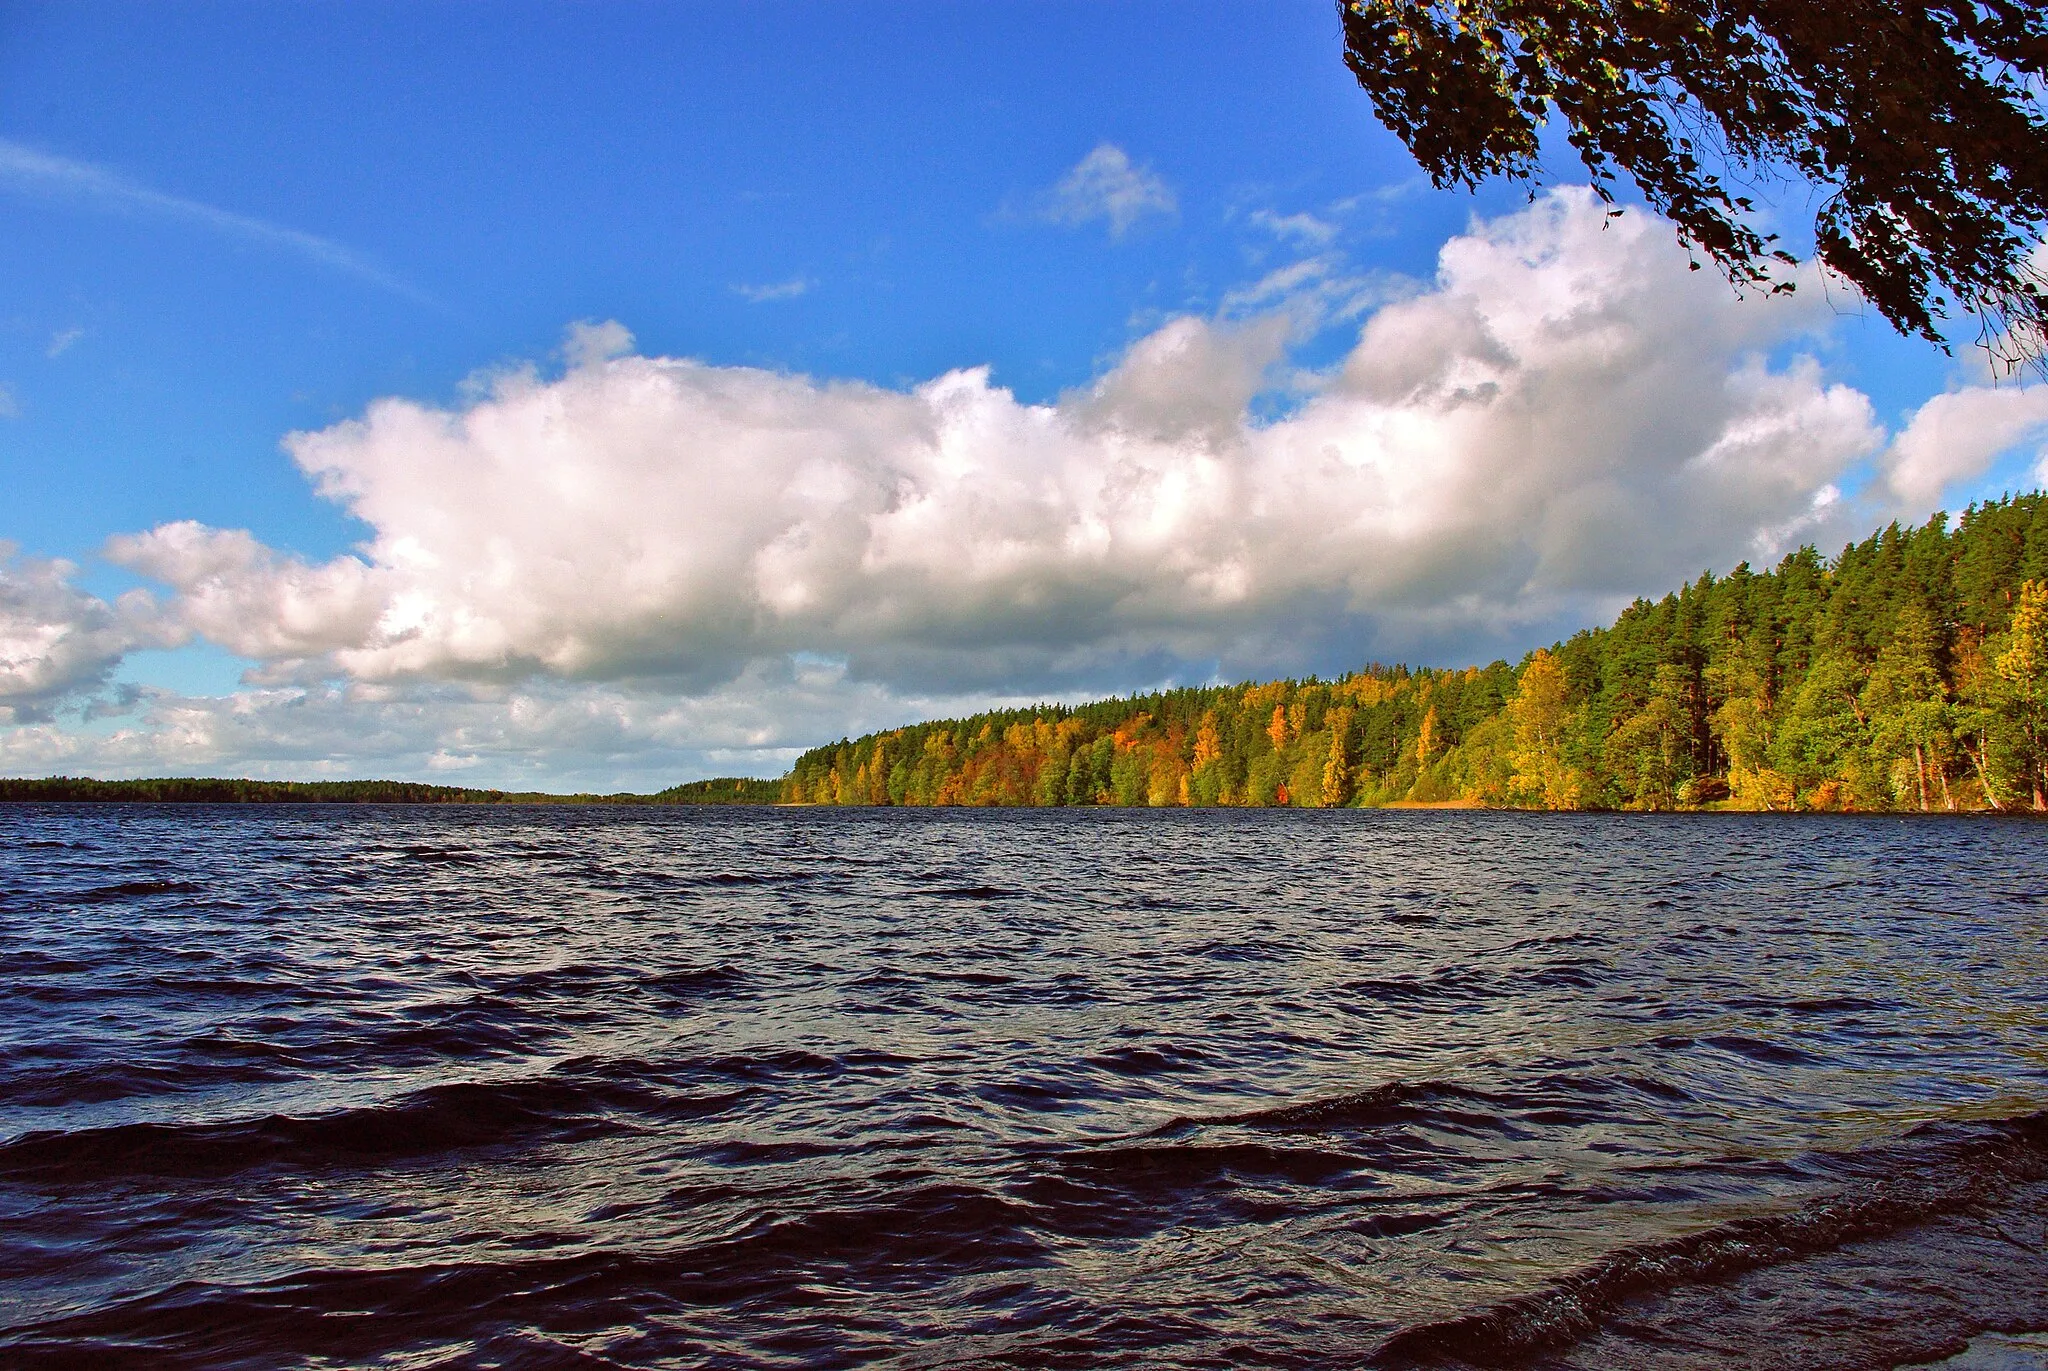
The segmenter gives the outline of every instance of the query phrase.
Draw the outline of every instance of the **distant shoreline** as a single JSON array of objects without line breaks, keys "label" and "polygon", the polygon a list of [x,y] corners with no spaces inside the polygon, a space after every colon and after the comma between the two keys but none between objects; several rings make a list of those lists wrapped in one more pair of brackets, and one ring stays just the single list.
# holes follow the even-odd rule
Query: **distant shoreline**
[{"label": "distant shoreline", "polygon": [[[230,778],[151,778],[109,781],[78,777],[0,779],[0,805],[40,803],[117,804],[276,804],[537,807],[603,807],[747,806],[761,808],[966,809],[1297,809],[1292,805],[1016,805],[1012,804],[838,805],[784,799],[785,781],[727,777],[687,783],[653,793],[564,794],[453,787],[401,781],[265,781]],[[1754,808],[1724,801],[1657,812],[1702,814],[1877,815],[1931,817],[2048,818],[2032,810],[1961,809],[1920,811],[1843,809],[1830,810]],[[1616,809],[1551,810],[1458,798],[1432,801],[1402,800],[1341,807],[1400,811],[1445,810],[1515,813],[1612,813],[1645,812]]]},{"label": "distant shoreline", "polygon": [[642,806],[772,804],[779,799],[780,782],[730,777],[691,782],[653,793],[567,794],[458,787],[388,780],[332,781],[276,781],[235,778],[145,778],[105,781],[91,777],[0,778],[0,803],[383,804],[436,805],[619,805]]}]

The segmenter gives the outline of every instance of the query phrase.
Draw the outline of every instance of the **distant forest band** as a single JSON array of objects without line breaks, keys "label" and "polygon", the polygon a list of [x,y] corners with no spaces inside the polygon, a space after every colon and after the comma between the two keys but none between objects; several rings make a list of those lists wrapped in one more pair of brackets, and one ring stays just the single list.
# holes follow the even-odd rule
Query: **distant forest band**
[{"label": "distant forest band", "polygon": [[109,802],[147,803],[494,804],[627,804],[632,805],[773,804],[781,790],[778,781],[731,777],[685,783],[654,794],[562,794],[470,788],[387,780],[284,781],[212,778],[158,778],[106,781],[68,776],[34,779],[0,779],[0,802],[90,803]]}]

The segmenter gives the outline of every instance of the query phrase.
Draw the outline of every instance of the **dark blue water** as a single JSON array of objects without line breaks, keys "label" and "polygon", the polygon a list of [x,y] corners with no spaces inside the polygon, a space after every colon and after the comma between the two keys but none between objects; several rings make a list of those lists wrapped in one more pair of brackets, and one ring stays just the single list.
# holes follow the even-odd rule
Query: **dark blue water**
[{"label": "dark blue water", "polygon": [[1397,813],[42,807],[0,808],[0,1363],[10,1367],[1197,1366],[1887,1367],[1949,1355],[1988,1332],[2048,1328],[2048,828],[1990,821]]}]

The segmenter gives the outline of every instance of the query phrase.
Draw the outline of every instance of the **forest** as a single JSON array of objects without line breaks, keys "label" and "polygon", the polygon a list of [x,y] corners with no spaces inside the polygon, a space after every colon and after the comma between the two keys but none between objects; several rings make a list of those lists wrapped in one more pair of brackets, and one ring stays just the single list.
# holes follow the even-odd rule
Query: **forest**
[{"label": "forest", "polygon": [[780,786],[783,803],[850,805],[1384,806],[1450,805],[1567,810],[2039,811],[2048,808],[2048,496],[2035,492],[1971,506],[1952,527],[1945,513],[1914,529],[1893,524],[1828,561],[1809,545],[1762,573],[1743,565],[1627,607],[1613,624],[1532,652],[1519,663],[1449,669],[1370,665],[1342,677],[1175,689],[1081,705],[998,711],[845,740],[803,754]]},{"label": "forest", "polygon": [[0,803],[9,802],[492,804],[766,804],[775,802],[780,789],[776,782],[745,778],[721,778],[685,783],[651,795],[627,793],[570,795],[466,788],[387,780],[350,780],[309,782],[211,778],[158,778],[106,781],[76,777],[52,777],[36,779],[0,779]]}]

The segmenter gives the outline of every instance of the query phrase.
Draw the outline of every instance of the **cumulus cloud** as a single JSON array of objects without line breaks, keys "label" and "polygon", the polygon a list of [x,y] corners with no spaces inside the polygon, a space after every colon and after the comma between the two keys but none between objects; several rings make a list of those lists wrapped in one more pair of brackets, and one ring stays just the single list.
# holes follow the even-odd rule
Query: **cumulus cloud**
[{"label": "cumulus cloud", "polygon": [[[1995,458],[2034,437],[2048,438],[2048,385],[1969,387],[1934,397],[1923,404],[1895,440],[1884,460],[1886,479],[1901,503],[1921,507],[1937,500],[1949,485],[1981,474]],[[2048,446],[2044,446],[2042,460],[2048,464]]]},{"label": "cumulus cloud", "polygon": [[104,549],[109,560],[179,589],[175,611],[182,626],[237,654],[269,664],[271,676],[284,676],[307,659],[330,659],[372,637],[406,591],[389,568],[373,567],[354,557],[341,557],[318,566],[270,550],[245,531],[213,529],[192,521],[179,521],[139,535],[115,536]]},{"label": "cumulus cloud", "polygon": [[110,604],[71,585],[74,567],[62,561],[17,558],[11,545],[0,543],[0,721],[17,722],[47,719],[54,707],[103,687],[122,658],[136,647],[169,645],[179,635],[158,622],[153,601],[145,592],[135,591]]},{"label": "cumulus cloud", "polygon": [[[1589,193],[1563,190],[1447,243],[1435,279],[1393,292],[1322,256],[1272,274],[1209,317],[1175,318],[1137,341],[1097,380],[1046,403],[1024,403],[973,367],[904,390],[641,354],[618,323],[573,325],[556,375],[529,368],[488,376],[450,407],[393,397],[284,445],[318,490],[372,530],[356,552],[317,563],[267,546],[249,532],[178,522],[109,540],[107,557],[171,589],[161,610],[143,597],[109,606],[74,589],[61,564],[22,564],[1,581],[0,698],[24,721],[95,688],[128,647],[194,633],[255,663],[246,689],[223,700],[149,695],[133,724],[84,732],[28,722],[0,738],[0,768],[135,772],[237,769],[259,774],[445,774],[478,784],[654,785],[684,774],[778,771],[791,748],[908,719],[1043,695],[1071,697],[1179,680],[1336,670],[1368,659],[1459,662],[1513,654],[1707,568],[1770,561],[1806,540],[1830,547],[1893,515],[1912,516],[2043,424],[2039,392],[1972,389],[1936,397],[1893,439],[1861,395],[1786,346],[1830,321],[1813,296],[1737,301],[1708,273],[1691,273],[1666,224],[1642,212],[1611,220]],[[1377,305],[1338,364],[1304,378],[1288,361],[1304,333]]]},{"label": "cumulus cloud", "polygon": [[631,352],[635,342],[633,333],[617,321],[586,321],[571,324],[565,331],[561,355],[571,368],[589,367]]},{"label": "cumulus cloud", "polygon": [[1825,317],[1790,300],[1735,302],[1717,282],[1689,272],[1664,225],[1642,213],[1611,220],[1587,193],[1560,192],[1446,245],[1435,284],[1373,313],[1346,359],[1268,422],[1249,417],[1296,327],[1281,298],[1266,315],[1177,319],[1137,342],[1101,380],[1048,404],[1023,404],[980,369],[957,370],[906,391],[620,352],[623,329],[570,349],[567,373],[501,375],[463,408],[382,399],[359,418],[286,440],[317,488],[375,530],[358,554],[315,565],[265,548],[248,534],[179,522],[111,542],[110,557],[173,588],[179,623],[248,658],[273,682],[341,676],[361,682],[660,681],[671,692],[702,693],[794,652],[844,659],[853,678],[907,691],[1113,688],[1187,673],[1264,674],[1382,658],[1455,659],[1513,645],[1689,575],[1856,532],[1869,511],[1839,497],[1839,482],[1885,447],[1867,400],[1804,359],[1773,368],[1762,354]]},{"label": "cumulus cloud", "polygon": [[1152,214],[1172,215],[1177,212],[1177,199],[1165,181],[1148,169],[1133,163],[1121,148],[1105,141],[1092,150],[1051,189],[1044,201],[1043,214],[1054,222],[1079,225],[1099,220],[1107,221],[1111,237],[1122,237],[1134,223]]}]

